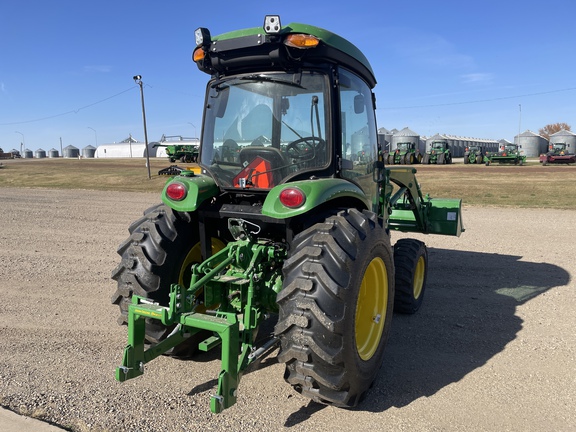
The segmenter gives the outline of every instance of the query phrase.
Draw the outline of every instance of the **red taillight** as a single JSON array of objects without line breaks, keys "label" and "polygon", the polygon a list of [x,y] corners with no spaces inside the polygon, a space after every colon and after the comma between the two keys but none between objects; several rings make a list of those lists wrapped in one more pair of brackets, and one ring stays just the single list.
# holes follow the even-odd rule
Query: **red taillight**
[{"label": "red taillight", "polygon": [[284,206],[292,208],[296,208],[302,206],[305,201],[305,196],[303,192],[299,189],[295,188],[287,188],[282,191],[279,196],[279,200]]},{"label": "red taillight", "polygon": [[171,199],[177,201],[183,200],[186,196],[187,194],[187,190],[185,186],[181,183],[177,182],[174,182],[167,186],[166,191],[166,195]]}]

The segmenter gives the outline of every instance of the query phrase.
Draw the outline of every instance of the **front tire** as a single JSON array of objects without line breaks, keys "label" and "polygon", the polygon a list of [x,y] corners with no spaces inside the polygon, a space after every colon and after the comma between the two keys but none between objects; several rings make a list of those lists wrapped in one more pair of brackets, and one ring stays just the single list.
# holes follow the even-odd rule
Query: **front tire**
[{"label": "front tire", "polygon": [[343,407],[356,406],[375,379],[382,362],[393,312],[394,270],[389,236],[379,223],[375,213],[350,209],[339,213],[297,235],[291,247],[292,253],[284,265],[284,289],[278,294],[279,318],[275,331],[281,342],[279,361],[286,363],[285,379],[298,392],[316,402]]},{"label": "front tire", "polygon": [[424,296],[426,285],[428,269],[428,256],[427,249],[424,243],[415,239],[399,239],[394,246],[395,284],[395,296],[394,311],[406,314],[413,314],[417,312],[421,306]]}]

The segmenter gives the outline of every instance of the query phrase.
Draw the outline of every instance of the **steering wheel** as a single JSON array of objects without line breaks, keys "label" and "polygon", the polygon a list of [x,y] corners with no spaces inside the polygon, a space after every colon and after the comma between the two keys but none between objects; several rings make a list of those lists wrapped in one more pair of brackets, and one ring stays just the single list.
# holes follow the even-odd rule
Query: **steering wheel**
[{"label": "steering wheel", "polygon": [[326,141],[322,138],[310,136],[311,137],[303,137],[289,143],[286,148],[286,152],[290,158],[297,159],[311,159],[315,157],[317,153],[324,150],[326,145]]}]

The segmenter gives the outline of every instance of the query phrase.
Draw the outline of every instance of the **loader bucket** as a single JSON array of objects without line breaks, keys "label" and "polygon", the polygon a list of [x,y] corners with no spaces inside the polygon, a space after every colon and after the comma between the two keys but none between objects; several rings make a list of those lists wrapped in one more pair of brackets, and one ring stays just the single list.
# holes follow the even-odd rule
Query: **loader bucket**
[{"label": "loader bucket", "polygon": [[392,208],[389,220],[390,229],[405,232],[422,232],[428,234],[434,234],[456,236],[460,236],[464,230],[461,209],[461,199],[429,199],[422,207],[425,214],[424,219],[424,227],[419,226],[414,211],[408,208]]}]

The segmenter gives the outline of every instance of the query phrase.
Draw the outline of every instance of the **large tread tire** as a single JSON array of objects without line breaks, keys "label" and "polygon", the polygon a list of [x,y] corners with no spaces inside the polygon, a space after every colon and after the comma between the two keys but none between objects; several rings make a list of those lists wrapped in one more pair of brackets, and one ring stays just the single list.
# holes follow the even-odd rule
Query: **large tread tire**
[{"label": "large tread tire", "polygon": [[342,211],[296,235],[291,248],[291,255],[284,264],[284,289],[278,294],[279,318],[274,331],[282,343],[278,359],[286,364],[284,379],[298,392],[316,402],[343,407],[355,407],[371,386],[381,366],[393,312],[394,268],[389,236],[380,225],[374,213],[352,209]]},{"label": "large tread tire", "polygon": [[[143,216],[130,225],[129,230],[130,236],[118,247],[118,253],[121,257],[121,262],[112,273],[112,279],[117,280],[117,288],[111,299],[112,303],[118,305],[121,313],[117,322],[122,325],[127,323],[128,309],[133,294],[152,299],[163,305],[168,305],[170,288],[171,283],[189,283],[190,277],[188,272],[191,250],[195,247],[199,252],[199,232],[192,214],[176,212],[162,203],[146,210]],[[166,338],[172,330],[173,326],[166,327],[159,320],[147,319],[146,330],[146,343],[155,344]],[[193,336],[165,354],[180,357],[189,357],[195,352],[199,341]]]},{"label": "large tread tire", "polygon": [[428,269],[428,256],[427,249],[424,243],[415,239],[399,239],[394,246],[395,284],[395,296],[394,311],[406,314],[414,314],[419,310],[423,301],[426,286]]},{"label": "large tread tire", "polygon": [[421,163],[426,164],[430,164],[430,156],[429,154],[425,154],[423,158],[423,162]]}]

